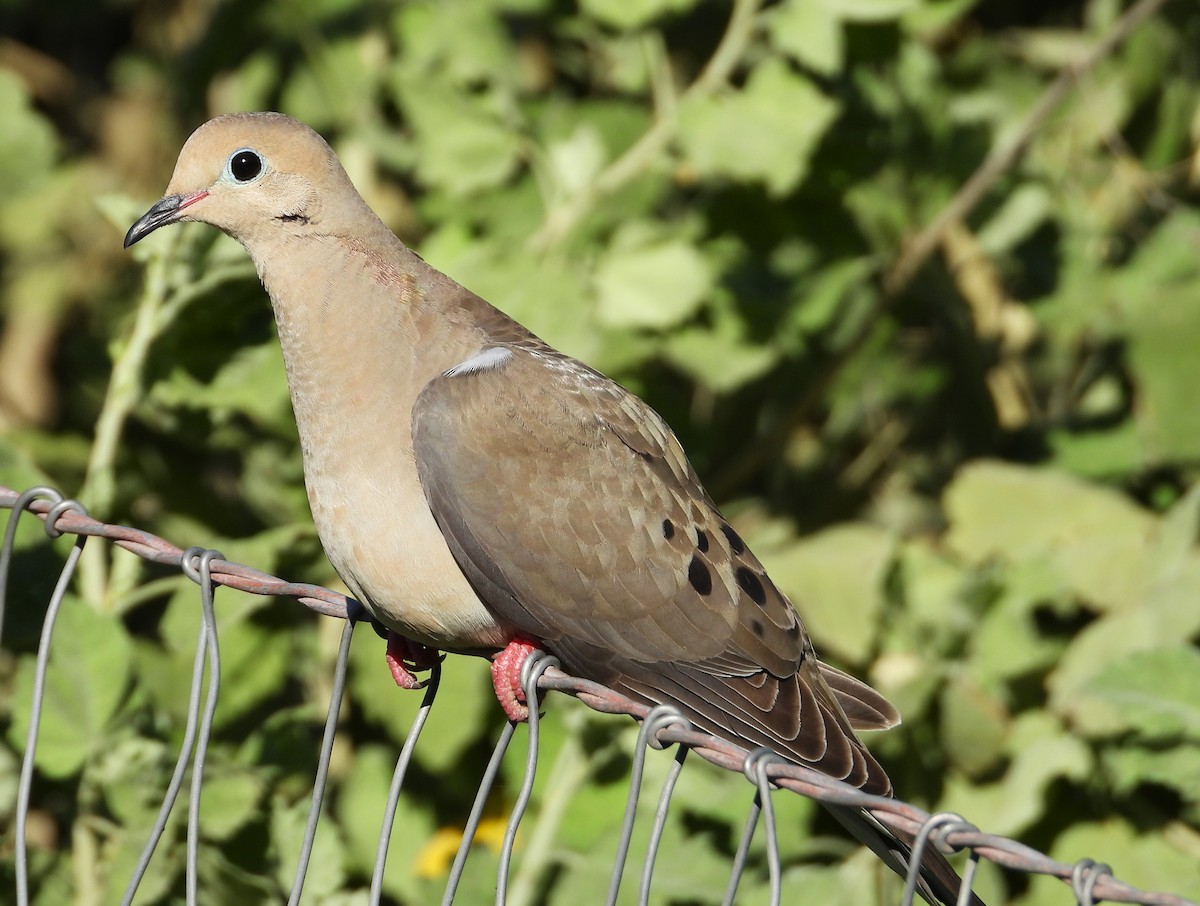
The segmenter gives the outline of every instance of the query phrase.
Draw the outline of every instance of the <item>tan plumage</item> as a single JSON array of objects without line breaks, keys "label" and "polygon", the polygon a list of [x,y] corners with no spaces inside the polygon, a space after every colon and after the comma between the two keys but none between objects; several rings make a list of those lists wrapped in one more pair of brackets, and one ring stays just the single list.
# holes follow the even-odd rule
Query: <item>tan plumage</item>
[{"label": "tan plumage", "polygon": [[[708,497],[670,428],[644,402],[593,370],[552,348],[409,251],[363,203],[323,138],[298,122],[274,113],[221,117],[201,127],[185,145],[165,197],[128,231],[127,246],[165,223],[197,219],[221,228],[246,246],[273,301],[303,450],[306,485],[321,540],[334,567],[378,621],[423,644],[457,652],[495,653],[519,635],[532,636],[561,659],[567,671],[605,683],[644,702],[677,702],[704,730],[754,746],[762,744],[871,792],[889,794],[890,780],[853,731],[893,726],[900,719],[890,704],[866,685],[819,662],[798,614]],[[943,862],[928,881],[938,897],[952,897],[952,871]]]}]

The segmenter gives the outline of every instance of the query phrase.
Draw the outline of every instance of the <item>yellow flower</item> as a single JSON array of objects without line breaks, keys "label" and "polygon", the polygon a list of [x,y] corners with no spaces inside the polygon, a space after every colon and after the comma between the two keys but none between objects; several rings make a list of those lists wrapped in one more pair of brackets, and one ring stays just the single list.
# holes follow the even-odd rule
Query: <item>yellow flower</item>
[{"label": "yellow flower", "polygon": [[[415,875],[422,878],[435,879],[447,875],[463,836],[463,829],[456,827],[444,827],[435,832],[415,856],[413,866]],[[475,835],[475,844],[483,844],[495,851],[499,851],[507,825],[507,819],[496,817],[482,819]]]}]

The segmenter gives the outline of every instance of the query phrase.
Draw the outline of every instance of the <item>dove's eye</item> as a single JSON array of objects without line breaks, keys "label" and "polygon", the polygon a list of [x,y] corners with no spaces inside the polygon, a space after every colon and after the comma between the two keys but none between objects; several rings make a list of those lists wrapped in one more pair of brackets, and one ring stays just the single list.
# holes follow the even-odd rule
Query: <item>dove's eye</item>
[{"label": "dove's eye", "polygon": [[229,158],[226,168],[228,172],[237,183],[250,183],[260,176],[264,168],[263,158],[256,152],[250,149],[245,148],[234,152]]}]

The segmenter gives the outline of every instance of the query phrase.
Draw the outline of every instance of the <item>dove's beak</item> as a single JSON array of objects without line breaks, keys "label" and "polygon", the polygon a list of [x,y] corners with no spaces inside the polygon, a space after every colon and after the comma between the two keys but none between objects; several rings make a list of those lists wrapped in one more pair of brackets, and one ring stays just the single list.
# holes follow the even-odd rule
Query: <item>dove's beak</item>
[{"label": "dove's beak", "polygon": [[124,240],[124,248],[128,248],[158,228],[169,224],[181,219],[183,210],[206,197],[209,193],[205,190],[189,194],[180,194],[166,196],[156,203],[129,228]]}]

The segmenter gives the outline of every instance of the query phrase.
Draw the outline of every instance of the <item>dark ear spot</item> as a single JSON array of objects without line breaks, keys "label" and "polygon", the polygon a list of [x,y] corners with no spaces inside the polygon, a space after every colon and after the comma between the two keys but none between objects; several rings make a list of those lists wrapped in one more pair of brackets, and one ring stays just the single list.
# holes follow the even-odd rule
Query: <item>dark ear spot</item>
[{"label": "dark ear spot", "polygon": [[739,566],[736,571],[736,578],[739,586],[758,606],[764,606],[766,599],[766,592],[760,580],[751,570],[744,566]]},{"label": "dark ear spot", "polygon": [[746,547],[743,541],[733,528],[726,523],[722,523],[721,530],[726,537],[734,554],[741,554],[745,552]]},{"label": "dark ear spot", "polygon": [[669,540],[675,535],[675,527],[669,519],[664,519],[662,523],[662,531],[665,539]]},{"label": "dark ear spot", "polygon": [[693,555],[690,561],[688,569],[688,580],[693,587],[700,595],[705,596],[710,595],[712,588],[712,581],[711,574],[707,566],[697,555]]},{"label": "dark ear spot", "polygon": [[698,528],[696,531],[697,547],[700,552],[707,552],[709,548],[709,540],[707,535],[703,530]]}]

